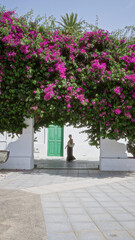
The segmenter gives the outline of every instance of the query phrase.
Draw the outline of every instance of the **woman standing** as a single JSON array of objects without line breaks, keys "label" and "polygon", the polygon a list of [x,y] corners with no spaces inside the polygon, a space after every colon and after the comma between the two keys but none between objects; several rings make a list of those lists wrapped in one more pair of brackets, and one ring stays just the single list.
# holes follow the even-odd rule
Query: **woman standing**
[{"label": "woman standing", "polygon": [[67,147],[67,161],[71,161],[76,159],[73,155],[73,148],[75,144],[74,145],[71,133],[69,136],[69,140],[66,147],[65,148]]}]

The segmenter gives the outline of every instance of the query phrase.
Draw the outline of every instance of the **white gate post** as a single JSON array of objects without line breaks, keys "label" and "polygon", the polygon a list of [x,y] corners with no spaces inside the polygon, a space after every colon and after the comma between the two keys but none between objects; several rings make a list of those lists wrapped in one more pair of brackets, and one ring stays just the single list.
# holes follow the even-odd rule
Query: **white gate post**
[{"label": "white gate post", "polygon": [[33,128],[34,120],[32,119],[26,119],[25,123],[29,126],[25,129],[23,129],[23,133],[19,136],[16,135],[14,138],[10,137],[6,132],[4,135],[0,134],[0,150],[6,150],[10,151],[10,153],[8,161],[2,164],[0,164],[0,169],[33,169],[34,167],[33,149],[34,143],[34,132]]},{"label": "white gate post", "polygon": [[111,140],[107,138],[105,139],[100,138],[100,170],[103,171],[135,171],[135,158],[128,158],[126,152],[126,146],[124,143],[120,143],[114,140]]}]

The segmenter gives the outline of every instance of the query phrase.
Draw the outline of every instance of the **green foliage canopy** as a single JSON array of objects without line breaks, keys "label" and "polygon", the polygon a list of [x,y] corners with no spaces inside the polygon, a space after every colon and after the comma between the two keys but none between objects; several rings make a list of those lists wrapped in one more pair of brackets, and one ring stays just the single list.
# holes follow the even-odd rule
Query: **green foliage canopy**
[{"label": "green foliage canopy", "polygon": [[20,19],[15,17],[13,12],[8,12],[1,13],[0,20],[0,132],[7,131],[13,133],[20,133],[25,124],[25,118],[35,118],[35,130],[43,126],[47,126],[51,124],[63,125],[67,123],[79,127],[85,126],[88,127],[88,135],[91,144],[98,145],[100,136],[114,139],[127,138],[131,140],[135,137],[135,130],[134,126],[135,122],[135,44],[131,44],[123,39],[120,40],[112,36],[106,31],[100,29],[92,32],[85,32],[79,39],[71,36],[63,34],[59,31],[51,32],[44,29],[34,23],[25,23]]}]

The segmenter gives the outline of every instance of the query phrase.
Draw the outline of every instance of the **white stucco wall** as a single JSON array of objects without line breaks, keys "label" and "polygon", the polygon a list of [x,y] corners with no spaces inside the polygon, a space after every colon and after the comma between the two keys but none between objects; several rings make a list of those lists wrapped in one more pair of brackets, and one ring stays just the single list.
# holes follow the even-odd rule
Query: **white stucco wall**
[{"label": "white stucco wall", "polygon": [[100,157],[103,158],[127,158],[126,147],[126,143],[125,145],[124,141],[118,142],[117,141],[108,139],[109,138],[103,139],[101,137],[100,142],[100,149],[101,147],[100,153]]},{"label": "white stucco wall", "polygon": [[[127,156],[127,152],[126,143],[124,140],[120,139],[118,143],[117,141],[108,139],[109,138],[103,139],[101,137],[100,142],[100,170],[103,171],[135,171],[135,158],[128,158],[129,154]],[[130,155],[131,157],[131,154]]]},{"label": "white stucco wall", "polygon": [[23,133],[21,135],[17,136],[16,134],[14,138],[13,138],[7,133],[5,131],[4,135],[0,134],[0,150],[6,150],[10,151],[9,158],[7,162],[0,164],[0,169],[31,169],[34,167],[33,150],[33,139],[34,135],[33,128],[33,119],[26,119],[25,123],[29,126],[25,129],[23,129]]},{"label": "white stucco wall", "polygon": [[[99,154],[100,150],[93,146],[90,146],[88,143],[87,138],[87,134],[83,133],[79,133],[85,129],[83,128],[79,129],[77,128],[73,128],[71,125],[70,127],[64,126],[64,133],[63,154],[63,158],[66,159],[67,151],[65,148],[66,144],[67,146],[67,141],[69,140],[68,135],[71,133],[75,144],[73,151],[75,157],[79,160],[99,160]],[[37,139],[34,143],[34,157],[37,159],[53,158],[47,156],[47,130],[46,128],[42,128],[40,132],[36,132],[34,135],[34,138]]]}]

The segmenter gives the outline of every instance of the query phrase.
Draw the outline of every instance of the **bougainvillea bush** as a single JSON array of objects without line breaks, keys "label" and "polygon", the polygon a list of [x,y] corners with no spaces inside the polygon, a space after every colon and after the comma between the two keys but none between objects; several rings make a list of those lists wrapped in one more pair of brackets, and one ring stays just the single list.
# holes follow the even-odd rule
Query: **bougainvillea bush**
[{"label": "bougainvillea bush", "polygon": [[25,125],[25,118],[35,118],[35,130],[42,126],[47,126],[51,124],[63,125],[67,123],[77,127],[86,126],[88,129],[88,134],[91,144],[98,145],[100,136],[114,139],[127,138],[131,140],[135,137],[135,61],[135,44],[131,45],[123,39],[119,40],[111,36],[107,31],[101,30],[90,32],[86,32],[80,37],[73,37],[69,35],[65,35],[57,31],[53,32],[49,32],[36,25],[32,22],[26,25],[21,19],[15,17],[14,12],[10,12],[1,13],[0,20],[0,121],[0,132],[7,131],[13,133],[19,133]]}]

